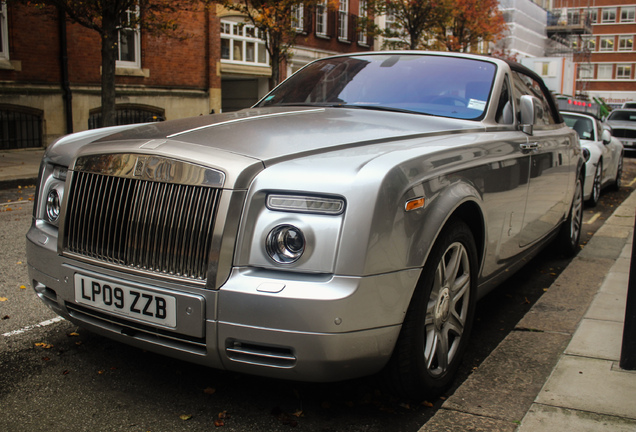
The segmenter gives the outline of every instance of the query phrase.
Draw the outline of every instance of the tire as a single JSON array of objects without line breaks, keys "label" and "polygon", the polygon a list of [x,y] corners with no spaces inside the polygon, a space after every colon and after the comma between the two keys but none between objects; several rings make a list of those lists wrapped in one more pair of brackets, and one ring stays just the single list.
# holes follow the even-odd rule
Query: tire
[{"label": "tire", "polygon": [[622,185],[623,160],[623,154],[619,155],[619,159],[616,176],[611,186],[613,190],[618,191]]},{"label": "tire", "polygon": [[587,203],[591,207],[596,207],[600,198],[602,183],[602,160],[599,160],[594,176],[591,195]]},{"label": "tire", "polygon": [[449,387],[453,380],[464,353],[472,327],[475,309],[478,259],[474,238],[468,226],[460,220],[452,220],[444,229],[436,241],[424,267],[423,272],[410,304],[392,357],[384,371],[384,378],[390,390],[398,396],[419,401],[436,397]]},{"label": "tire", "polygon": [[564,253],[569,256],[573,256],[579,251],[583,214],[583,194],[582,179],[579,177],[576,182],[575,189],[571,206],[567,220],[562,224],[559,235],[559,244]]}]

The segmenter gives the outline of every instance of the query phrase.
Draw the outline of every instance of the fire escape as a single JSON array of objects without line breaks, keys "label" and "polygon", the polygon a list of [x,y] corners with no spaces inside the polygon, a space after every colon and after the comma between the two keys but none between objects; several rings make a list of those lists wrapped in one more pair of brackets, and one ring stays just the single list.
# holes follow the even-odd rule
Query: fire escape
[{"label": "fire escape", "polygon": [[569,8],[555,9],[548,11],[547,33],[549,40],[546,52],[547,56],[566,57],[577,65],[577,78],[576,82],[577,96],[587,98],[588,78],[593,78],[593,67],[591,63],[591,54],[593,47],[592,29],[591,0],[576,0],[568,2]]}]

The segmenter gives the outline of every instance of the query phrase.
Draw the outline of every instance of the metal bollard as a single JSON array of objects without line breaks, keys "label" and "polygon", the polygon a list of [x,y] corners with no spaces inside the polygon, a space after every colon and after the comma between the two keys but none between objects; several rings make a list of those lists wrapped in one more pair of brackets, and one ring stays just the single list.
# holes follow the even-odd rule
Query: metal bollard
[{"label": "metal bollard", "polygon": [[626,306],[624,326],[621,353],[619,367],[625,370],[636,370],[636,260],[636,222],[633,237],[632,252],[630,262],[630,268]]}]

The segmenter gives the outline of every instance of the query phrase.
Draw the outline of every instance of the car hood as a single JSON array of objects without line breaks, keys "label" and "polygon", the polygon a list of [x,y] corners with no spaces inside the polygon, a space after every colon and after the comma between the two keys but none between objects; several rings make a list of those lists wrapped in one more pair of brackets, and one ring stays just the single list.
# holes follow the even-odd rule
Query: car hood
[{"label": "car hood", "polygon": [[157,154],[186,160],[226,171],[238,172],[252,165],[252,174],[266,166],[287,160],[321,153],[363,146],[376,149],[368,152],[371,158],[383,152],[382,147],[373,144],[453,133],[484,130],[483,124],[473,121],[451,119],[417,114],[400,113],[362,109],[317,107],[319,108],[276,108],[250,109],[232,113],[196,117],[166,122],[132,125],[88,131],[62,138],[47,149],[47,157],[52,162],[69,166],[78,155],[109,153],[136,153]]},{"label": "car hood", "polygon": [[630,121],[625,121],[609,120],[608,119],[607,124],[614,128],[618,127],[622,128],[631,129],[636,129],[636,122]]}]

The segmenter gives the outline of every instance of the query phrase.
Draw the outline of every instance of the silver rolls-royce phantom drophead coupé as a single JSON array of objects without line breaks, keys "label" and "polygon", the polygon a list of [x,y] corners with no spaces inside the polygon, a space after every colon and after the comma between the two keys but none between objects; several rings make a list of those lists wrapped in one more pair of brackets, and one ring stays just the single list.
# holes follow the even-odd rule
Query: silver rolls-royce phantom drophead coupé
[{"label": "silver rolls-royce phantom drophead coup\u00e9", "polygon": [[35,292],[55,313],[91,331],[131,345],[219,369],[301,381],[334,381],[383,372],[399,393],[417,398],[441,392],[451,383],[470,334],[476,301],[554,239],[569,253],[577,251],[581,228],[584,161],[577,136],[563,121],[547,88],[535,73],[517,64],[493,58],[451,53],[411,52],[381,52],[336,56],[312,62],[278,86],[253,107],[240,111],[164,122],[110,127],[65,136],[48,147],[43,159],[33,221],[27,236],[28,267]]}]

